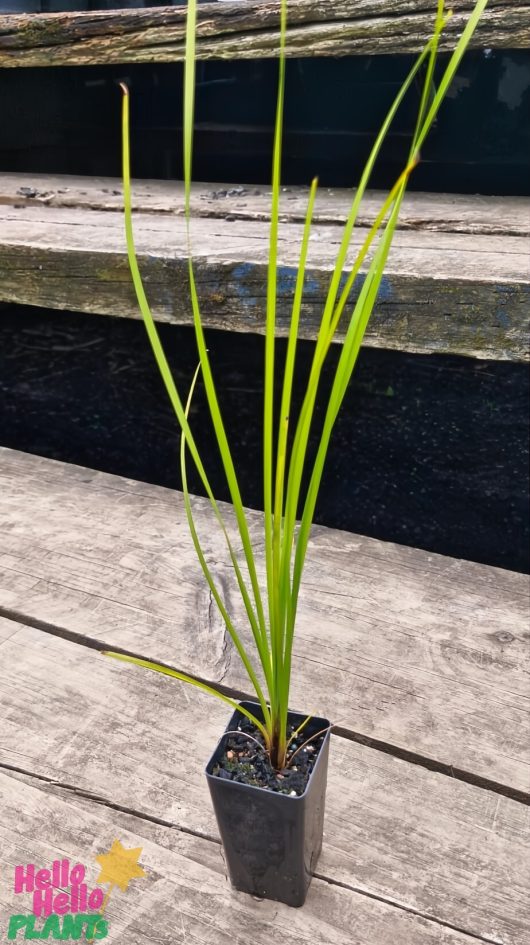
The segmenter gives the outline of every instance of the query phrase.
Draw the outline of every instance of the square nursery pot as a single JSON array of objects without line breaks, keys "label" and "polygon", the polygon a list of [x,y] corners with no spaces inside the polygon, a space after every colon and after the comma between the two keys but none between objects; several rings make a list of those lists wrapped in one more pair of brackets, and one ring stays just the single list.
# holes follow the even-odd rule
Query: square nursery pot
[{"label": "square nursery pot", "polygon": [[[254,896],[283,902],[291,906],[302,906],[321,850],[322,842],[330,735],[328,730],[303,794],[299,796],[292,796],[218,777],[212,773],[224,750],[224,734],[221,738],[206,768],[206,774],[226,858],[230,879],[235,888]],[[329,727],[330,723],[325,719],[315,717],[308,726],[309,735]],[[260,705],[250,702],[242,702],[259,720],[263,718]],[[236,730],[242,714],[236,711],[232,716],[225,732]],[[289,720],[299,726],[306,716],[290,711]]]}]

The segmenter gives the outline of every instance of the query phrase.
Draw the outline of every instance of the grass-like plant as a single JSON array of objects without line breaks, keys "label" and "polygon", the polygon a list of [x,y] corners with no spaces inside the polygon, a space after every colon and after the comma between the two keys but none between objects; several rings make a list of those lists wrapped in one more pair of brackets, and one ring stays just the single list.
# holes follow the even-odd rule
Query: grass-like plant
[{"label": "grass-like plant", "polygon": [[[189,395],[184,401],[177,390],[144,289],[135,250],[132,215],[129,143],[129,94],[122,85],[123,176],[126,238],[129,263],[136,294],[153,351],[181,430],[181,466],[184,502],[192,540],[205,578],[261,708],[262,720],[245,708],[239,708],[260,731],[273,766],[281,770],[289,761],[288,714],[293,644],[300,587],[317,497],[334,424],[348,387],[382,279],[408,181],[419,160],[422,147],[488,0],[478,0],[441,75],[434,81],[440,37],[448,17],[443,0],[438,0],[432,37],[417,58],[391,106],[373,146],[352,201],[322,311],[310,372],[297,420],[291,413],[298,337],[310,233],[318,182],[311,183],[301,241],[298,272],[294,291],[279,409],[275,409],[277,276],[288,0],[281,0],[278,87],[272,163],[272,191],[266,305],[263,435],[263,495],[266,587],[261,586],[241,492],[219,404],[203,328],[192,254],[191,185],[195,92],[197,0],[188,0],[184,76],[183,148],[189,285],[199,364]],[[360,206],[385,137],[408,90],[420,75],[423,87],[407,164],[386,197],[344,281],[347,257]],[[190,453],[224,539],[255,646],[249,647],[246,634],[237,629],[205,556],[194,520],[185,464]],[[190,401],[199,371],[204,384],[214,432],[222,460],[239,535],[236,548],[211,487],[189,421]],[[323,367],[340,324],[345,337],[334,373],[315,458],[309,461],[308,444]],[[237,708],[237,702],[200,680],[157,663],[116,653],[107,654],[188,682]],[[355,302],[350,301],[353,286],[360,285]],[[308,474],[308,486],[303,490],[304,475]]]}]

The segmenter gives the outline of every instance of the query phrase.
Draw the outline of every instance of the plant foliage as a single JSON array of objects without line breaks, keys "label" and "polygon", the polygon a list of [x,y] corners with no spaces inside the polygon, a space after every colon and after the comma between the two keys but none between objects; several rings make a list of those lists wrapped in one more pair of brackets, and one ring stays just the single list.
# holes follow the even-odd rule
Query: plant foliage
[{"label": "plant foliage", "polygon": [[[191,194],[195,92],[197,0],[188,0],[184,78],[184,173],[189,285],[199,364],[187,401],[179,395],[146,297],[135,250],[132,216],[129,141],[129,94],[123,85],[122,129],[125,224],[129,263],[136,294],[153,351],[181,430],[181,468],[185,507],[193,543],[205,578],[260,705],[264,720],[241,708],[261,732],[273,764],[280,769],[286,764],[288,747],[287,726],[293,644],[300,587],[318,493],[333,428],[350,381],[384,273],[409,177],[420,159],[419,154],[488,0],[478,0],[439,78],[435,74],[440,38],[448,16],[442,0],[438,0],[432,37],[417,58],[391,106],[373,146],[352,201],[323,307],[309,376],[297,421],[293,421],[291,404],[296,375],[296,353],[310,235],[318,182],[311,183],[301,241],[298,273],[294,291],[279,409],[275,410],[277,278],[288,0],[281,0],[278,87],[272,165],[272,190],[266,306],[263,430],[263,495],[266,586],[261,587],[245,509],[219,404],[203,328],[193,260]],[[347,260],[360,206],[385,137],[408,90],[419,75],[422,79],[422,94],[407,164],[387,195],[348,273]],[[206,558],[195,523],[187,476],[188,454],[193,461],[224,538],[254,644],[249,647],[248,636],[237,629]],[[189,423],[189,406],[199,371],[202,378],[233,507],[238,536],[237,548],[214,496]],[[308,444],[323,367],[340,323],[344,339],[331,385],[315,459],[308,460]],[[115,653],[107,654],[189,682],[235,707],[234,700],[193,677],[153,662]],[[353,287],[359,286],[355,301],[351,301]],[[309,485],[302,489],[305,474]]]}]

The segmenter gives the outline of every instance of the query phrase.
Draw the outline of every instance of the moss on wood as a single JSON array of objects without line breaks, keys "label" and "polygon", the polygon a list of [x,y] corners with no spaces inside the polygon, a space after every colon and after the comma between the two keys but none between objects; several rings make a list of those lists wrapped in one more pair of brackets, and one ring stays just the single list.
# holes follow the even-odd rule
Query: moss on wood
[{"label": "moss on wood", "polygon": [[[0,67],[177,61],[184,56],[184,8],[160,7],[106,12],[0,16]],[[431,33],[435,3],[426,4],[423,0],[309,0],[290,0],[287,55],[294,57],[405,53],[418,51]],[[277,56],[279,0],[231,0],[221,3],[207,3],[200,6],[197,52],[200,59],[259,58]],[[530,0],[491,0],[471,44],[476,47],[521,48],[530,46]],[[445,32],[442,45],[447,49],[453,46],[474,4],[472,0],[453,0],[453,13]]]}]

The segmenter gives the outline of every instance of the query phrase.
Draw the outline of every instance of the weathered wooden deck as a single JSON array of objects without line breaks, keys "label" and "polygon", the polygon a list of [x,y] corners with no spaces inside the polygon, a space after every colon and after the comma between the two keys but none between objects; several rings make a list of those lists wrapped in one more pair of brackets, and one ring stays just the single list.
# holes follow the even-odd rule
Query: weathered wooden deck
[{"label": "weathered wooden deck", "polygon": [[[10,884],[14,865],[31,862],[44,867],[61,856],[88,865],[90,887],[98,874],[94,858],[119,838],[126,847],[142,847],[140,861],[148,876],[113,894],[107,909],[110,942],[130,945],[160,942],[321,945],[530,945],[530,720],[528,582],[525,576],[322,528],[314,530],[302,598],[292,705],[331,715],[340,727],[333,736],[324,848],[305,908],[297,911],[230,891],[200,760],[206,759],[230,711],[184,684],[106,659],[98,650],[112,646],[169,663],[238,694],[245,685],[222,626],[199,579],[179,493],[5,449],[0,452],[0,717],[0,930],[5,935],[9,914],[24,911]],[[216,572],[224,582],[226,566],[206,502],[197,499],[198,519]],[[260,514],[249,513],[252,532],[260,530]]]},{"label": "weathered wooden deck", "polygon": [[[529,352],[530,273],[528,263],[530,204],[527,198],[465,196],[410,193],[406,199],[373,318],[364,340],[366,345],[425,353],[450,353],[484,358],[526,360]],[[126,256],[120,181],[113,179],[3,173],[0,177],[0,301],[139,318]],[[264,331],[270,197],[267,187],[202,184],[194,188],[192,240],[203,319],[207,326],[229,330]],[[157,320],[190,325],[190,308],[182,185],[176,182],[146,181],[134,183],[135,237],[149,300]],[[311,239],[300,336],[313,339],[352,198],[351,191],[322,189],[318,196]],[[285,187],[282,194],[279,257],[278,334],[287,333],[307,199],[305,188]],[[359,249],[381,204],[381,194],[368,194],[351,245]]]}]

